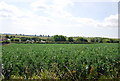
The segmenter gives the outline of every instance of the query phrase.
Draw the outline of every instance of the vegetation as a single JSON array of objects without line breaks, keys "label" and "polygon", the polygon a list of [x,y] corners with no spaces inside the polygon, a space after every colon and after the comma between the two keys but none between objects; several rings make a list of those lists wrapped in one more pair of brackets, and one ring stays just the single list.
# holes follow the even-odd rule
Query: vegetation
[{"label": "vegetation", "polygon": [[5,38],[9,38],[9,35],[6,35]]},{"label": "vegetation", "polygon": [[71,42],[75,41],[74,40],[73,37],[68,37],[68,41]]},{"label": "vegetation", "polygon": [[55,35],[53,36],[54,40],[55,41],[66,41],[66,37],[61,35]]},{"label": "vegetation", "polygon": [[4,79],[69,79],[73,80],[88,79],[111,79],[120,78],[120,55],[118,52],[118,44],[43,44],[10,44],[12,45],[3,46],[2,49],[3,53],[2,58],[2,66]]},{"label": "vegetation", "polygon": [[51,36],[47,35],[49,36],[44,35],[46,36],[42,35],[38,36],[37,35],[33,36],[25,36],[21,35],[23,36],[19,35],[20,36],[16,35],[6,35],[2,36],[3,40],[4,38],[3,43],[5,43],[5,41],[9,39],[10,43],[30,43],[45,44],[72,44],[70,43],[75,44],[84,44],[88,43],[86,44],[91,43],[119,43],[119,39],[112,39],[108,38],[94,37],[90,37],[92,38],[88,37],[68,37],[61,35],[57,35]]},{"label": "vegetation", "polygon": [[88,40],[82,37],[80,37],[76,40],[79,41],[82,43],[88,42]]},{"label": "vegetation", "polygon": [[3,46],[5,44],[9,44],[10,42],[10,40],[6,40],[2,41]]}]

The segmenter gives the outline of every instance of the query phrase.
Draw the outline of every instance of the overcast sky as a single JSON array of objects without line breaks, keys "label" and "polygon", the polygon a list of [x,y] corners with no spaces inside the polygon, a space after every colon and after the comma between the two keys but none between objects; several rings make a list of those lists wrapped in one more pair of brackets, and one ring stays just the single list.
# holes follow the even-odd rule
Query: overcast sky
[{"label": "overcast sky", "polygon": [[38,35],[42,34],[47,35],[56,35],[56,34],[68,36],[76,36],[95,37],[104,37],[117,38],[118,36],[118,0],[84,0],[84,3],[83,0],[0,0],[0,33],[28,34],[36,34]]}]

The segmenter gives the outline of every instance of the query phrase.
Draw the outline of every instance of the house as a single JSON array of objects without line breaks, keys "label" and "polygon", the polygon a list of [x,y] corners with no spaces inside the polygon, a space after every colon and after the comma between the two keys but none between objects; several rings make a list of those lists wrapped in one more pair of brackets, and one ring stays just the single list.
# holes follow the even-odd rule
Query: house
[{"label": "house", "polygon": [[43,43],[47,42],[45,40],[41,40],[42,44]]}]

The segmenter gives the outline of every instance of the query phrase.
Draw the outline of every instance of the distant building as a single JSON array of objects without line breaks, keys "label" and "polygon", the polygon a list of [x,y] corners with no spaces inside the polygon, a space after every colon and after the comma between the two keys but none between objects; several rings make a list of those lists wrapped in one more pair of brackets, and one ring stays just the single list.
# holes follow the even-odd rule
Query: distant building
[{"label": "distant building", "polygon": [[10,39],[6,39],[10,41],[12,40]]},{"label": "distant building", "polygon": [[45,43],[47,41],[41,40],[42,43]]}]

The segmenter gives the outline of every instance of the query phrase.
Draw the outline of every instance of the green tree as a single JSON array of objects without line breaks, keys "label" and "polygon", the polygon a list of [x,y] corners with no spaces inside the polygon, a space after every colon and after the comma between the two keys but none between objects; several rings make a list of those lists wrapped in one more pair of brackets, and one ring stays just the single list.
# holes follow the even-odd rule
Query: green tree
[{"label": "green tree", "polygon": [[9,35],[5,35],[5,38],[9,38]]},{"label": "green tree", "polygon": [[3,43],[1,44],[9,44],[10,42],[10,40],[5,40],[1,42]]},{"label": "green tree", "polygon": [[111,40],[109,39],[103,39],[102,42],[105,43],[111,43]]},{"label": "green tree", "polygon": [[55,35],[53,36],[54,40],[55,41],[66,41],[66,37],[62,35]]},{"label": "green tree", "polygon": [[92,37],[92,42],[98,43],[102,43],[103,38],[98,37],[94,37],[93,39]]},{"label": "green tree", "polygon": [[14,41],[19,42],[20,40],[20,38],[14,38]]},{"label": "green tree", "polygon": [[15,38],[15,36],[10,36],[10,38]]},{"label": "green tree", "polygon": [[85,43],[89,41],[85,38],[81,37],[80,37],[76,39],[78,40],[76,41],[80,41],[81,43]]},{"label": "green tree", "polygon": [[14,42],[20,42],[22,40],[19,38],[11,38],[11,41]]},{"label": "green tree", "polygon": [[69,37],[68,40],[69,42],[73,42],[74,41],[73,37]]},{"label": "green tree", "polygon": [[25,41],[29,39],[30,41],[30,38],[24,37],[19,38],[22,40],[20,41]]},{"label": "green tree", "polygon": [[110,39],[110,43],[119,43],[119,40],[117,39]]}]

